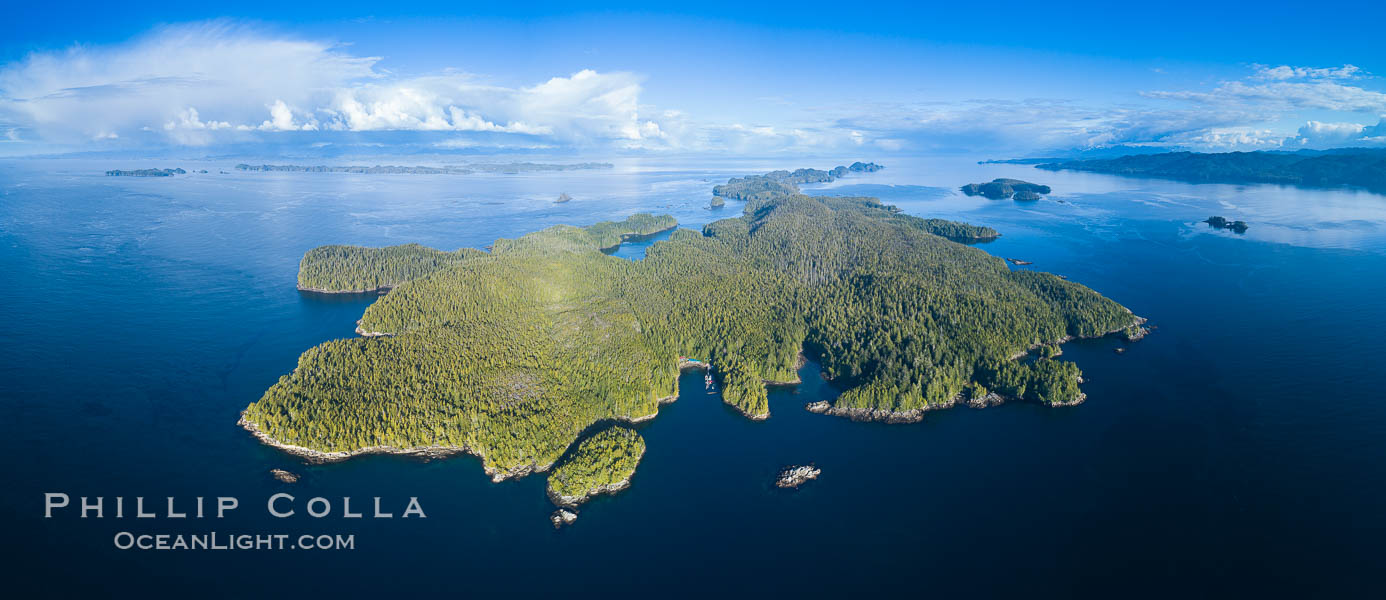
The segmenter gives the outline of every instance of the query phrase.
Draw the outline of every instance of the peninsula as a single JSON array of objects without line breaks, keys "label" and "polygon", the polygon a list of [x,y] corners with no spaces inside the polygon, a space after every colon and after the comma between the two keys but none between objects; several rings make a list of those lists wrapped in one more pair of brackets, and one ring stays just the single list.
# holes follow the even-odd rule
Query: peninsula
[{"label": "peninsula", "polygon": [[1194,182],[1231,183],[1276,183],[1319,187],[1352,186],[1386,194],[1386,149],[1346,148],[1326,151],[1193,153],[1179,152],[1126,156],[1110,159],[1051,162],[1040,164],[1035,168],[1050,170],[1070,170],[1133,176],[1166,178]]},{"label": "peninsula", "polygon": [[[474,454],[494,480],[555,469],[549,486],[563,504],[592,491],[609,491],[629,478],[645,442],[620,425],[655,418],[661,404],[678,397],[679,368],[695,356],[717,382],[723,400],[752,420],[769,417],[766,383],[797,382],[801,356],[813,358],[842,394],[816,412],[893,422],[918,420],[924,411],[949,407],[970,398],[1007,398],[1060,407],[1083,401],[1076,365],[1051,359],[1063,341],[1124,331],[1143,322],[1127,309],[1083,286],[1037,271],[1011,271],[1002,259],[941,235],[994,230],[904,215],[873,198],[815,197],[787,192],[750,199],[741,216],[714,221],[699,231],[681,229],[649,248],[643,261],[629,261],[602,253],[621,240],[673,227],[672,217],[643,214],[587,227],[559,226],[493,243],[491,252],[468,250],[448,253],[415,245],[380,249],[333,246],[311,250],[301,263],[300,284],[328,291],[393,288],[364,311],[359,330],[371,336],[329,341],[304,352],[293,369],[244,410],[240,423],[264,442],[308,458],[332,461],[363,453]],[[1038,348],[1037,360],[1014,360]]]}]

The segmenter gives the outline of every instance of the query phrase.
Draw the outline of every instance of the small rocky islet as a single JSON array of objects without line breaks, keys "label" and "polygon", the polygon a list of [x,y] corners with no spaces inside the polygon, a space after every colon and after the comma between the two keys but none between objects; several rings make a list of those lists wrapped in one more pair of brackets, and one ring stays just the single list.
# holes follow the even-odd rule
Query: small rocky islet
[{"label": "small rocky islet", "polygon": [[1221,216],[1211,216],[1203,222],[1215,229],[1227,229],[1239,234],[1245,233],[1249,227],[1248,224],[1240,220],[1231,221]]},{"label": "small rocky islet", "polygon": [[578,517],[577,513],[566,509],[558,509],[550,516],[550,520],[556,530],[566,525],[570,525],[574,523]]},{"label": "small rocky islet", "polygon": [[785,489],[796,489],[811,480],[817,479],[821,473],[821,469],[811,465],[790,466],[783,470],[778,476],[775,483],[777,487]]},{"label": "small rocky islet", "polygon": [[278,481],[284,483],[295,483],[300,480],[300,476],[286,470],[277,468],[270,471],[271,475]]}]

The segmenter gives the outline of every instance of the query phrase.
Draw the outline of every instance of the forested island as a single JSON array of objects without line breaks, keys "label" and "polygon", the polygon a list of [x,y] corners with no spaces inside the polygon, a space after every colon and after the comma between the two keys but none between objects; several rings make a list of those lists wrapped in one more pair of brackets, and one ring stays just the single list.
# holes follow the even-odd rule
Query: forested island
[{"label": "forested island", "polygon": [[793,171],[779,170],[760,175],[729,179],[727,183],[713,187],[713,196],[747,201],[763,198],[771,198],[779,195],[796,194],[800,192],[797,184],[831,182],[852,173],[868,173],[882,170],[883,166],[873,163],[854,162],[851,166],[838,166],[828,171],[808,168],[804,168]]},{"label": "forested island", "polygon": [[431,167],[427,166],[345,166],[261,165],[239,164],[234,168],[241,171],[264,172],[354,173],[359,174],[462,174],[485,173],[515,174],[531,172],[584,170],[593,169],[611,169],[614,165],[607,163],[549,164],[521,162],[498,164],[473,164],[462,166]]},{"label": "forested island", "polygon": [[186,174],[185,170],[181,168],[174,168],[172,169],[149,169],[127,170],[109,170],[105,172],[106,176],[152,177],[167,177]]},{"label": "forested island", "polygon": [[[355,291],[373,286],[394,288],[365,311],[358,330],[371,336],[326,342],[302,354],[296,367],[245,409],[240,423],[268,444],[315,459],[333,460],[367,452],[475,454],[494,480],[555,468],[550,490],[567,499],[627,481],[645,442],[614,429],[615,439],[584,444],[580,438],[596,424],[646,421],[677,396],[680,366],[704,365],[720,385],[724,401],[751,419],[769,418],[766,383],[796,382],[803,356],[812,357],[842,394],[815,412],[890,422],[917,421],[929,410],[1006,398],[1057,406],[1082,402],[1078,367],[1049,358],[1064,341],[1138,328],[1141,320],[1116,303],[1081,285],[1038,271],[1011,271],[1002,259],[941,236],[963,232],[995,234],[992,229],[904,215],[873,198],[813,197],[787,192],[750,199],[741,216],[716,221],[697,231],[681,229],[649,248],[643,261],[630,261],[602,254],[621,240],[673,227],[672,217],[643,214],[587,227],[558,226],[493,244],[491,251],[440,252],[415,245],[381,249],[332,246],[311,250],[301,263],[300,284],[327,291]],[[1040,357],[1017,361],[1038,348]]]},{"label": "forested island", "polygon": [[1352,186],[1386,193],[1386,150],[1354,148],[1323,151],[1279,152],[1242,152],[1208,153],[1180,152],[1127,156],[1111,159],[1052,162],[1037,165],[1036,168],[1050,170],[1071,170],[1134,176],[1167,178],[1195,182],[1242,183],[1277,183],[1319,187]]},{"label": "forested island", "polygon": [[1051,190],[1050,186],[1027,182],[1022,180],[1005,178],[997,178],[990,182],[966,184],[959,189],[967,196],[975,196],[979,195],[991,199],[999,199],[1012,198],[1019,201],[1031,201],[1040,199],[1042,194],[1049,194]]}]

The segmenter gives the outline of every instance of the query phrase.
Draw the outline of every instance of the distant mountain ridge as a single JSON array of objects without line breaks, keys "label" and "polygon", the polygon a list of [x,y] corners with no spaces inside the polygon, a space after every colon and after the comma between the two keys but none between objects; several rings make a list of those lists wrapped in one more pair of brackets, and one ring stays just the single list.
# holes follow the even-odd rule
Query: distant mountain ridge
[{"label": "distant mountain ridge", "polygon": [[1343,148],[1330,150],[1309,150],[1294,152],[1275,152],[1267,151],[1211,153],[1177,152],[1094,160],[1060,161],[1037,164],[1036,168],[1053,171],[1066,170],[1173,179],[1195,182],[1224,183],[1274,183],[1321,187],[1352,186],[1386,194],[1386,149]]},{"label": "distant mountain ridge", "polygon": [[1039,156],[1005,159],[990,159],[978,161],[978,164],[1036,164],[1082,160],[1108,159],[1136,155],[1159,154],[1174,152],[1185,151],[1184,147],[1160,147],[1129,145],[1112,146],[1077,149],[1055,150],[1042,151]]}]

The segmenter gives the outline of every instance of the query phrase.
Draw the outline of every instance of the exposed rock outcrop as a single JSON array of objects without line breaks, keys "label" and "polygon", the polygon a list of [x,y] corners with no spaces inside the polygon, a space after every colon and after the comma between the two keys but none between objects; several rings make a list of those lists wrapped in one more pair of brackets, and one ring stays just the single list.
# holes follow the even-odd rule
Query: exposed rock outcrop
[{"label": "exposed rock outcrop", "polygon": [[283,469],[272,469],[270,472],[276,480],[285,483],[296,483],[300,478],[300,476]]},{"label": "exposed rock outcrop", "polygon": [[550,519],[556,530],[566,525],[570,525],[576,521],[578,516],[575,512],[564,509],[558,509],[551,515]]},{"label": "exposed rock outcrop", "polygon": [[776,481],[776,486],[782,488],[796,489],[808,481],[818,478],[822,470],[811,465],[804,466],[792,466],[787,468],[781,472]]}]

